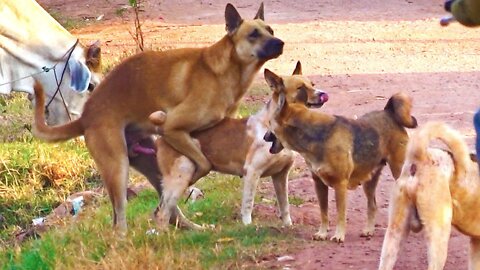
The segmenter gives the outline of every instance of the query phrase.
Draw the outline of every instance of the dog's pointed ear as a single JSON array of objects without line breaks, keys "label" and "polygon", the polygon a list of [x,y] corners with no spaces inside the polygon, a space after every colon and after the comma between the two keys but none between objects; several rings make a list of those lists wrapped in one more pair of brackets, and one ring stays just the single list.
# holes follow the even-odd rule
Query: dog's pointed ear
[{"label": "dog's pointed ear", "polygon": [[296,67],[295,68],[292,74],[293,75],[302,75],[302,66],[300,61],[297,61]]},{"label": "dog's pointed ear", "polygon": [[282,111],[285,108],[286,102],[285,92],[284,94],[283,92],[279,94],[277,102],[277,107],[275,111],[273,116],[275,117],[279,116]]},{"label": "dog's pointed ear", "polygon": [[226,6],[225,13],[226,29],[229,35],[232,35],[236,31],[243,21],[240,15],[236,9],[232,4],[228,3]]},{"label": "dog's pointed ear", "polygon": [[303,104],[307,104],[308,100],[308,94],[305,88],[303,86],[297,93],[296,97],[295,98],[296,102],[299,102]]},{"label": "dog's pointed ear", "polygon": [[265,69],[264,72],[264,76],[266,81],[269,86],[273,91],[278,93],[283,91],[285,87],[282,78],[271,71],[269,69]]},{"label": "dog's pointed ear", "polygon": [[100,46],[101,44],[99,40],[97,40],[88,46],[86,58],[88,59],[93,58],[97,59],[100,58],[101,54],[101,48]]},{"label": "dog's pointed ear", "polygon": [[258,10],[256,15],[255,15],[254,19],[259,19],[263,21],[265,20],[264,17],[264,5],[263,1],[260,5],[259,10]]}]

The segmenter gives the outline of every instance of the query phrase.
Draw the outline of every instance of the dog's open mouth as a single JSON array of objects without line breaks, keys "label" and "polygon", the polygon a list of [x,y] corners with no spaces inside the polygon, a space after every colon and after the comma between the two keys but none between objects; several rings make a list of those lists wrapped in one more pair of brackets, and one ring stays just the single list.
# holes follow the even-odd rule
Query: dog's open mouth
[{"label": "dog's open mouth", "polygon": [[327,93],[323,93],[325,92],[318,94],[318,99],[316,101],[312,102],[307,102],[307,107],[312,108],[319,108],[323,106],[323,104],[327,102],[329,98]]},{"label": "dog's open mouth", "polygon": [[267,131],[265,135],[264,136],[264,140],[268,142],[272,142],[272,146],[270,147],[269,152],[272,154],[278,154],[284,148],[283,146],[276,136],[271,131]]}]

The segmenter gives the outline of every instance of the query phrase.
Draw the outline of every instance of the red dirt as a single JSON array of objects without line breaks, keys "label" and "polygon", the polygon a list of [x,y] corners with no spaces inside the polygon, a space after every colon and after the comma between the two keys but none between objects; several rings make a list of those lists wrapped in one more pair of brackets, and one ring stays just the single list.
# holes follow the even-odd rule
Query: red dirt
[{"label": "red dirt", "polygon": [[[480,104],[478,53],[480,46],[477,29],[468,29],[456,24],[446,28],[439,27],[439,18],[445,14],[442,7],[443,0],[326,0],[321,2],[310,0],[289,1],[281,0],[267,0],[265,4],[267,22],[274,28],[275,34],[286,42],[284,54],[265,66],[281,74],[290,74],[297,60],[302,60],[304,73],[310,76],[315,83],[329,93],[331,99],[321,110],[352,117],[384,106],[389,96],[400,90],[408,92],[414,99],[413,112],[421,124],[429,120],[441,120],[447,122],[462,132],[471,147],[474,134],[471,124],[473,113]],[[274,256],[261,263],[258,267],[306,269],[373,269],[377,267],[387,220],[388,199],[393,180],[389,170],[385,168],[377,193],[378,207],[376,236],[368,240],[358,237],[366,219],[366,200],[361,188],[349,193],[346,243],[316,242],[309,239],[319,226],[319,210],[311,180],[307,178],[295,179],[290,182],[290,195],[299,197],[308,202],[300,207],[292,207],[292,215],[301,239],[300,244],[292,246],[290,254],[274,254],[294,256],[294,261],[278,262]],[[147,0],[141,17],[147,19],[143,26],[148,48],[159,49],[208,45],[224,35],[223,12],[226,1],[199,0],[157,1]],[[128,0],[38,0],[43,6],[70,18],[87,18],[91,21],[103,14],[103,19],[73,32],[84,42],[98,39],[102,41],[105,58],[111,61],[130,53],[135,46],[128,31],[134,26],[131,20],[123,21],[116,15],[118,9],[127,4]],[[403,246],[396,269],[426,269],[426,248],[421,234],[411,234]],[[451,238],[446,269],[467,269],[468,238],[454,231]],[[254,17],[259,1],[239,0],[234,3],[243,17]],[[272,205],[259,203],[255,208],[256,218],[271,217]],[[260,193],[267,198],[273,198],[271,184],[267,181],[262,184]],[[331,230],[335,224],[335,210],[332,192],[330,207]],[[260,75],[255,83],[263,83]]]}]

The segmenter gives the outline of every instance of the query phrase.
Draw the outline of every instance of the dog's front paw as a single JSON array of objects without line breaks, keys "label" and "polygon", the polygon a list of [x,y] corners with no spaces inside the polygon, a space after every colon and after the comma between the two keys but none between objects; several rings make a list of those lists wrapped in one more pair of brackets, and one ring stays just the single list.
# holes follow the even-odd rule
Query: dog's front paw
[{"label": "dog's front paw", "polygon": [[319,241],[323,241],[327,240],[328,234],[325,230],[325,232],[321,231],[319,231],[313,235],[313,240]]},{"label": "dog's front paw", "polygon": [[374,230],[372,229],[364,229],[361,234],[360,236],[362,237],[366,237],[368,238],[373,237],[374,233]]},{"label": "dog's front paw", "polygon": [[290,216],[288,216],[282,219],[282,221],[284,226],[292,226],[292,221]]},{"label": "dog's front paw", "polygon": [[242,223],[245,225],[250,225],[252,223],[252,219],[251,215],[242,215]]},{"label": "dog's front paw", "polygon": [[338,243],[343,243],[345,238],[345,234],[341,234],[337,233],[335,235],[330,238],[330,242],[331,241]]}]

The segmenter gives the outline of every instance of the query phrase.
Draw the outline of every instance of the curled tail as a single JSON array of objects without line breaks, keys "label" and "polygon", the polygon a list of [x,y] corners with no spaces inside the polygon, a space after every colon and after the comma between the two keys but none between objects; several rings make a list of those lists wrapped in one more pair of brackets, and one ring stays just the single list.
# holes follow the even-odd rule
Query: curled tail
[{"label": "curled tail", "polygon": [[35,96],[35,104],[34,117],[33,132],[34,136],[40,139],[50,142],[54,142],[63,141],[79,136],[83,135],[84,129],[79,119],[77,119],[64,125],[51,127],[46,124],[45,119],[45,114],[44,110],[45,104],[44,90],[40,83],[35,82],[34,88]]},{"label": "curled tail", "polygon": [[409,128],[413,128],[417,127],[417,122],[416,118],[411,115],[412,102],[410,97],[404,93],[397,93],[390,98],[385,106],[384,110],[388,111],[392,114],[394,119],[399,125]]},{"label": "curled tail", "polygon": [[415,132],[411,135],[407,149],[407,159],[409,159],[413,162],[424,162],[428,161],[427,151],[430,141],[437,139],[441,140],[448,148],[453,158],[455,169],[456,179],[463,178],[469,166],[470,160],[469,150],[460,133],[443,123],[439,122],[429,122],[420,129]]}]

